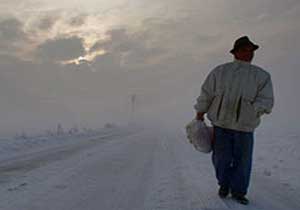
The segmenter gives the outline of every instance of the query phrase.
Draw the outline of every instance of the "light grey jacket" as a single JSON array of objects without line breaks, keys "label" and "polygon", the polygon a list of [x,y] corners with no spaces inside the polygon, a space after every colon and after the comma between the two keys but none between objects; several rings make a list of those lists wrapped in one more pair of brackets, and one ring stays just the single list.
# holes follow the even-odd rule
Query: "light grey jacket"
[{"label": "light grey jacket", "polygon": [[197,112],[202,112],[207,113],[207,117],[212,123],[214,125],[221,127],[240,131],[253,132],[260,123],[260,119],[262,115],[271,113],[274,103],[273,88],[270,74],[259,67],[243,61],[235,60],[232,62],[218,66],[209,73],[201,88],[201,92],[194,107]]}]

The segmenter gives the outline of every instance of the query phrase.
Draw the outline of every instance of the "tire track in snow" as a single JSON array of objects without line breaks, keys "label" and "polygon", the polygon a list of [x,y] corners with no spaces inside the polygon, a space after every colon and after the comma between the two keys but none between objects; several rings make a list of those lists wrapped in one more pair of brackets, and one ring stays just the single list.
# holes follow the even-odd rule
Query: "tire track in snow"
[{"label": "tire track in snow", "polygon": [[69,158],[78,153],[86,149],[93,147],[98,144],[102,144],[115,138],[126,135],[130,135],[130,133],[126,133],[112,133],[95,137],[82,141],[71,144],[57,146],[41,150],[42,151],[35,152],[28,154],[22,155],[4,160],[0,160],[0,184],[9,182],[13,178],[22,176],[26,173],[30,171],[47,165],[53,162],[63,160]]}]

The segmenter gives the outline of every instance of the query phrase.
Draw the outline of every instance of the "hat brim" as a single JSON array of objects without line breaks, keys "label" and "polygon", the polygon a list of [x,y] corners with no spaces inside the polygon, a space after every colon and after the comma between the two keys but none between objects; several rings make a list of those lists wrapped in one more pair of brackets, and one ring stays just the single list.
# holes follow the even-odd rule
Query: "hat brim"
[{"label": "hat brim", "polygon": [[255,44],[250,44],[248,45],[243,45],[236,47],[231,50],[230,49],[230,53],[232,53],[232,54],[238,50],[240,48],[244,46],[252,46],[253,47],[253,51],[257,51],[255,50],[259,49],[259,46]]}]

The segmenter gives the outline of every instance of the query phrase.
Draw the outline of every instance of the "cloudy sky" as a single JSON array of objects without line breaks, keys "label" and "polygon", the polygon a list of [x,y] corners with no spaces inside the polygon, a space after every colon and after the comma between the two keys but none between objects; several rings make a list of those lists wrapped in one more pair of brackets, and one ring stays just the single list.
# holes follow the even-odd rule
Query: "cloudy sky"
[{"label": "cloudy sky", "polygon": [[140,0],[63,0],[0,0],[0,7],[0,131],[2,135],[11,134],[21,131],[34,132],[53,127],[60,123],[67,128],[75,124],[91,127],[100,127],[107,122],[128,122],[130,115],[130,100],[132,95],[136,95],[136,112],[145,119],[164,121],[168,123],[177,121],[180,126],[194,116],[193,104],[200,91],[200,86],[208,72],[216,65],[233,60],[229,52],[235,39],[243,35],[247,35],[262,47],[257,51],[254,63],[261,66],[271,73],[274,85],[276,102],[272,116],[266,117],[264,127],[274,127],[279,126],[297,128],[299,116],[299,66],[300,0],[254,0],[250,1],[232,0],[154,0],[150,1]]}]

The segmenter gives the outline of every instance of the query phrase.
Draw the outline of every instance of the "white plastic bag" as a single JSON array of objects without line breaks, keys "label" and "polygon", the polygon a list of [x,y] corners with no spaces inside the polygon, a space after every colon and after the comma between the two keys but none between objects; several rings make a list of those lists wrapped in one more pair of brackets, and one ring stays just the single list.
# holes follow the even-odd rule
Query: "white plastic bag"
[{"label": "white plastic bag", "polygon": [[212,127],[208,127],[203,121],[194,119],[191,122],[186,125],[186,131],[187,137],[196,150],[200,152],[206,153],[210,153],[212,149],[213,129]]}]

